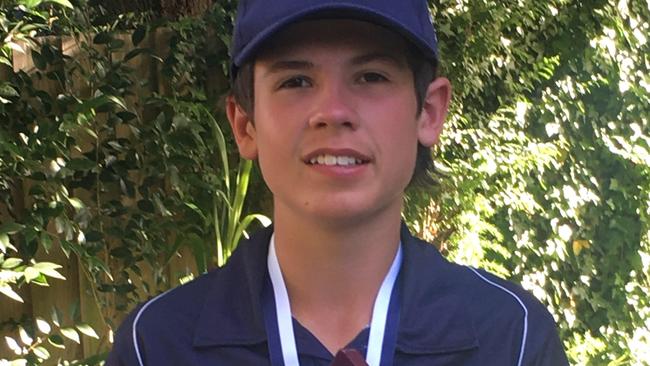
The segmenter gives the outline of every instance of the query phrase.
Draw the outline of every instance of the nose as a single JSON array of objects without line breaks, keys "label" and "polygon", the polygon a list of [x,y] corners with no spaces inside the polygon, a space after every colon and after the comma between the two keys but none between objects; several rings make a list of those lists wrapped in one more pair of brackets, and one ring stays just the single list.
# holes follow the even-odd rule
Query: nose
[{"label": "nose", "polygon": [[354,130],[358,129],[359,120],[354,103],[353,97],[346,85],[342,82],[331,81],[322,85],[319,89],[313,111],[310,115],[309,124],[311,128],[325,128],[332,127],[337,128],[342,127]]}]

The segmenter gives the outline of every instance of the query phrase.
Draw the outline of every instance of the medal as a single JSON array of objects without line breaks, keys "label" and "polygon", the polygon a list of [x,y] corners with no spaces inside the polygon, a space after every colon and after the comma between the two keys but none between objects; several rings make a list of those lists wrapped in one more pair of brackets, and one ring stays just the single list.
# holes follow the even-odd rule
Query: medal
[{"label": "medal", "polygon": [[339,351],[331,365],[332,366],[369,366],[366,362],[360,352],[354,349],[345,349]]}]

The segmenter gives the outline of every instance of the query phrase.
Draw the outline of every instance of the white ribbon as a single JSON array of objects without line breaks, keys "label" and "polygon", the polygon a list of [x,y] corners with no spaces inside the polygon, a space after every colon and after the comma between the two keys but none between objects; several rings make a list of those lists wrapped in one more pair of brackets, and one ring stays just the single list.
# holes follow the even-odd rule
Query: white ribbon
[{"label": "white ribbon", "polygon": [[[293,329],[292,316],[289,299],[276,253],[273,234],[270,241],[267,265],[273,287],[281,348],[285,366],[298,366],[299,362]],[[366,360],[369,366],[380,366],[383,342],[391,294],[398,274],[402,259],[401,243],[391,266],[383,281],[374,303],[370,327]]]}]

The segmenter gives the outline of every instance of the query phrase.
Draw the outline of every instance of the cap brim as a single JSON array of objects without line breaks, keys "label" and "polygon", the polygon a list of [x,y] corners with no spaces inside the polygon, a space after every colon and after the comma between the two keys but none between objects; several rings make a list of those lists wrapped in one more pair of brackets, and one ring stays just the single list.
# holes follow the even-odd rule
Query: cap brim
[{"label": "cap brim", "polygon": [[260,47],[264,43],[275,34],[283,28],[291,24],[302,20],[313,19],[356,19],[366,21],[386,27],[399,33],[421,50],[425,57],[435,60],[437,56],[435,51],[428,42],[404,26],[396,19],[389,14],[379,13],[373,9],[355,4],[326,4],[307,8],[299,12],[293,13],[277,20],[250,40],[247,45],[243,48],[233,60],[233,72],[251,58]]}]

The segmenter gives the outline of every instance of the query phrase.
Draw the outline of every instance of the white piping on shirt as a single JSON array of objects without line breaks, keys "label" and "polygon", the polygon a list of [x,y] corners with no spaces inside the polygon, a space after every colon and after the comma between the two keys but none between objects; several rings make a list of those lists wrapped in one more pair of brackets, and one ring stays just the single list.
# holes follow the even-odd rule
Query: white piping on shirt
[{"label": "white piping on shirt", "polygon": [[520,352],[518,361],[517,366],[522,366],[523,359],[526,343],[528,327],[528,309],[520,298],[515,294],[511,291],[500,285],[488,279],[477,271],[475,268],[468,267],[471,271],[475,273],[479,278],[491,285],[500,289],[504,291],[510,295],[515,298],[522,308],[524,312],[524,322],[522,338]]},{"label": "white piping on shirt", "polygon": [[160,298],[167,294],[169,291],[163,293],[158,295],[143,305],[141,309],[137,313],[132,326],[132,333],[133,343],[138,362],[140,366],[144,366],[140,352],[137,340],[137,324],[140,317],[143,313],[149,306]]},{"label": "white piping on shirt", "polygon": [[[477,271],[477,270],[471,267],[467,267],[482,280],[491,285],[509,294],[517,301],[524,311],[524,322],[520,352],[517,366],[521,366],[522,364],[526,344],[528,327],[528,309],[520,298],[516,294],[504,287],[488,279]],[[167,291],[155,297],[146,303],[137,313],[132,326],[132,333],[133,343],[137,359],[140,366],[144,366],[137,341],[137,324],[144,311],[152,304],[171,291]]]}]

